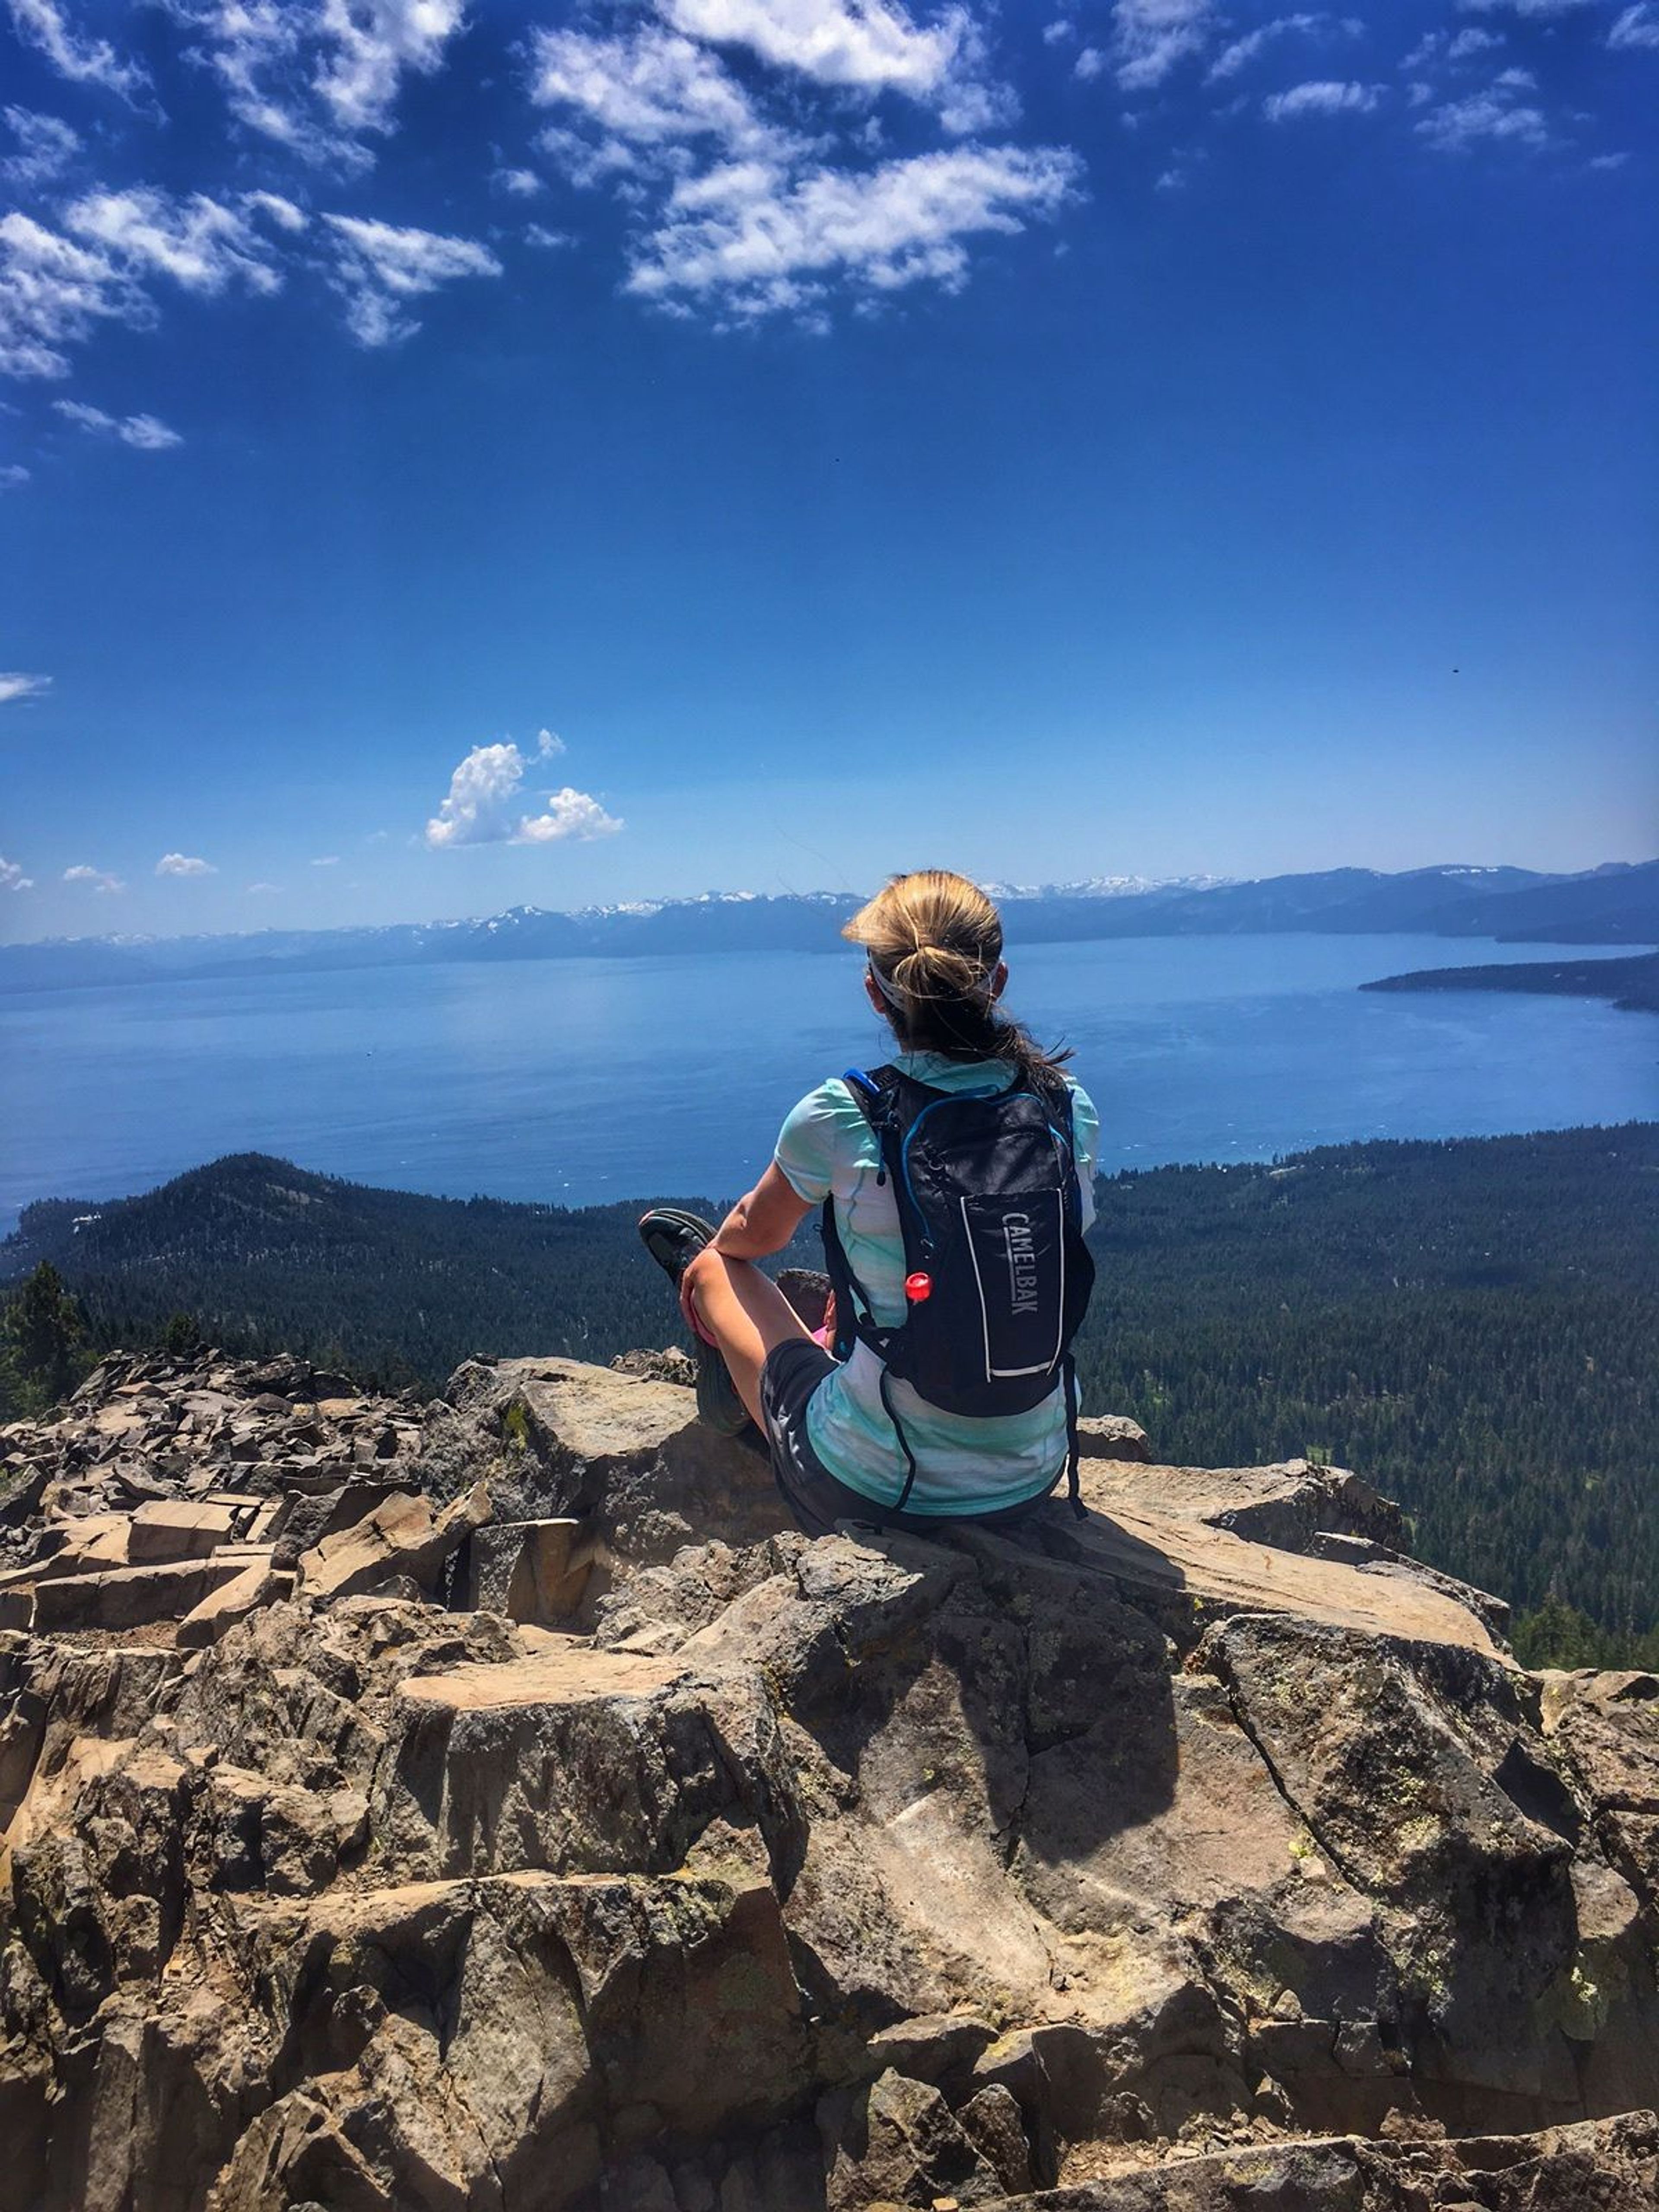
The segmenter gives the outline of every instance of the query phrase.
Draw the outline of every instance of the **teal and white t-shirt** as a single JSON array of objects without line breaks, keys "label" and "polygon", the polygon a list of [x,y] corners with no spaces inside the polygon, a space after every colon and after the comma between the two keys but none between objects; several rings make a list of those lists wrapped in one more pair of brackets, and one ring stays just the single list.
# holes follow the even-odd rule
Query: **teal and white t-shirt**
[{"label": "teal and white t-shirt", "polygon": [[[878,1142],[846,1083],[838,1078],[826,1081],[800,1101],[786,1119],[776,1146],[776,1163],[798,1196],[813,1204],[833,1197],[836,1222],[852,1272],[866,1293],[878,1326],[899,1326],[905,1320],[903,1244],[892,1187],[877,1181],[881,1164]],[[928,1404],[896,1376],[888,1388],[919,1470],[905,1510],[920,1515],[993,1512],[1037,1496],[1051,1484],[1067,1455],[1063,1389],[1029,1411],[992,1419],[951,1415]],[[881,1361],[866,1344],[856,1342],[849,1359],[813,1391],[807,1412],[807,1440],[826,1470],[849,1486],[881,1504],[895,1504],[906,1477],[903,1456],[880,1397]],[[1007,1086],[1014,1070],[1001,1060],[959,1061],[930,1052],[894,1055],[893,1066],[941,1091],[985,1095]],[[1099,1118],[1087,1094],[1069,1079],[1085,1227],[1091,1222]]]}]

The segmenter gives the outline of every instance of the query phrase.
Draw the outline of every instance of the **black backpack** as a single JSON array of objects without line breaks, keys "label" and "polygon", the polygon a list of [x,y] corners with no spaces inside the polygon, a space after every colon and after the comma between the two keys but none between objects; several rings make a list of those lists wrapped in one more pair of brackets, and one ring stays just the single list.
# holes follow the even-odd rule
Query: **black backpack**
[{"label": "black backpack", "polygon": [[1061,1382],[1066,1390],[1069,1494],[1079,1516],[1076,1382],[1071,1346],[1092,1291],[1094,1264],[1084,1240],[1070,1089],[1060,1078],[1040,1086],[1018,1076],[1001,1091],[975,1095],[936,1090],[888,1065],[868,1073],[851,1068],[843,1079],[879,1141],[882,1164],[878,1180],[893,1185],[903,1242],[908,1318],[897,1328],[879,1328],[848,1261],[835,1223],[833,1198],[821,1217],[827,1264],[836,1297],[836,1357],[848,1358],[854,1340],[865,1341],[882,1361],[881,1396],[908,1469],[895,1511],[903,1510],[917,1467],[889,1396],[889,1376],[901,1377],[930,1404],[960,1416],[990,1418],[1032,1409]]}]

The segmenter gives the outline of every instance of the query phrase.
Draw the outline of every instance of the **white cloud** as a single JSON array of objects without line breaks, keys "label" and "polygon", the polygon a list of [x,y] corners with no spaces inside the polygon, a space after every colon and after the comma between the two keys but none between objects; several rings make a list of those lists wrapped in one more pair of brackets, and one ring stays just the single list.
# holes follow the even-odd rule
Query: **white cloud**
[{"label": "white cloud", "polygon": [[1116,0],[1113,11],[1114,30],[1113,50],[1118,83],[1127,91],[1154,89],[1185,59],[1205,50],[1217,27],[1218,17],[1212,0]]},{"label": "white cloud", "polygon": [[1537,78],[1531,70],[1519,67],[1511,67],[1502,70],[1493,81],[1494,88],[1513,91],[1537,89]]},{"label": "white cloud", "polygon": [[1492,13],[1502,11],[1511,12],[1519,17],[1538,19],[1559,17],[1601,4],[1601,0],[1458,0],[1458,4],[1467,11]]},{"label": "white cloud", "polygon": [[1593,171],[1604,172],[1615,171],[1626,166],[1632,157],[1626,150],[1613,152],[1591,157],[1587,166]]},{"label": "white cloud", "polygon": [[31,480],[31,471],[26,466],[14,464],[0,465],[0,493],[18,489]]},{"label": "white cloud", "polygon": [[[603,37],[572,30],[538,30],[533,35],[534,73],[530,95],[537,106],[569,107],[599,137],[597,143],[552,131],[542,143],[567,162],[579,183],[633,161],[630,146],[660,150],[710,139],[734,153],[782,154],[785,142],[757,113],[745,92],[713,55],[684,37],[650,26],[629,37]],[[579,173],[574,156],[586,152],[589,173]]]},{"label": "white cloud", "polygon": [[85,340],[99,319],[118,319],[142,328],[155,321],[155,310],[143,291],[106,253],[81,246],[21,213],[0,216],[0,374],[18,377],[55,378],[68,374],[70,363],[63,348]]},{"label": "white cloud", "polygon": [[1516,105],[1499,86],[1457,101],[1443,103],[1423,117],[1414,128],[1437,152],[1463,153],[1483,140],[1536,149],[1549,144],[1549,132],[1543,113],[1534,106]]},{"label": "white cloud", "polygon": [[660,300],[678,294],[714,295],[738,316],[798,310],[819,296],[824,279],[839,276],[884,292],[927,279],[956,289],[968,273],[964,238],[977,233],[1018,233],[1029,216],[1050,216],[1077,194],[1081,165],[1067,149],[965,147],[890,162],[864,173],[823,168],[792,180],[759,163],[732,164],[676,187],[661,226],[645,240],[627,284],[635,294]]},{"label": "white cloud", "polygon": [[556,757],[564,753],[568,749],[564,740],[549,729],[543,727],[538,731],[537,744],[537,757],[544,759]]},{"label": "white cloud", "polygon": [[538,250],[548,251],[568,248],[577,242],[573,234],[552,230],[538,223],[530,223],[522,234],[526,244]]},{"label": "white cloud", "polygon": [[217,868],[214,865],[201,858],[174,852],[164,854],[156,865],[155,872],[158,877],[183,878],[200,878],[217,873]]},{"label": "white cloud", "polygon": [[21,866],[0,856],[0,890],[16,891],[26,891],[33,888],[33,880],[24,873]]},{"label": "white cloud", "polygon": [[9,0],[11,15],[20,38],[42,53],[57,74],[71,82],[100,85],[129,101],[149,80],[139,64],[123,61],[106,40],[83,36],[70,27],[64,9],[55,0]]},{"label": "white cloud", "polygon": [[919,23],[895,0],[656,0],[657,10],[675,29],[707,44],[742,46],[772,68],[790,70],[824,86],[872,94],[892,90],[936,109],[946,128],[956,133],[980,129],[1013,112],[1012,94],[983,81],[984,47],[979,27],[966,5],[945,5],[929,23]]},{"label": "white cloud", "polygon": [[280,289],[282,276],[271,264],[269,249],[242,213],[198,192],[184,201],[152,187],[140,186],[122,191],[94,193],[73,203],[64,213],[68,229],[109,251],[131,271],[164,274],[188,290],[213,297],[239,280],[257,294],[270,295]]},{"label": "white cloud", "polygon": [[94,406],[76,401],[58,400],[52,403],[54,411],[92,434],[112,435],[131,447],[142,451],[161,451],[180,447],[184,441],[182,436],[153,416],[143,413],[118,419]]},{"label": "white cloud", "polygon": [[125,882],[114,875],[85,864],[78,864],[65,870],[63,878],[64,884],[86,884],[95,892],[106,895],[118,893],[125,889]]},{"label": "white cloud", "polygon": [[1107,66],[1106,56],[1101,50],[1091,46],[1086,46],[1079,51],[1073,66],[1073,74],[1079,79],[1085,82],[1091,81],[1102,74]]},{"label": "white cloud", "polygon": [[441,66],[446,46],[463,25],[464,0],[321,0],[318,12],[325,53],[315,83],[322,97],[347,130],[383,131],[390,128],[390,113],[405,74],[431,75]]},{"label": "white cloud", "polygon": [[449,793],[426,828],[425,842],[434,849],[486,843],[538,844],[572,839],[585,841],[620,831],[623,823],[607,814],[597,799],[568,787],[549,794],[540,814],[526,813],[521,787],[528,765],[516,744],[507,742],[475,747],[453,771]]},{"label": "white cloud", "polygon": [[257,881],[246,886],[246,896],[263,896],[277,894],[282,888],[276,884],[266,881]]},{"label": "white cloud", "polygon": [[1268,96],[1262,104],[1266,118],[1275,123],[1305,116],[1370,112],[1378,106],[1382,88],[1353,82],[1311,81]]},{"label": "white cloud", "polygon": [[331,282],[345,303],[347,325],[363,346],[387,346],[409,337],[420,326],[405,311],[406,302],[431,293],[446,282],[469,276],[499,276],[502,267],[492,252],[471,240],[330,213],[322,218],[334,232],[337,252]]},{"label": "white cloud", "polygon": [[1468,27],[1458,33],[1451,40],[1447,49],[1447,58],[1455,62],[1479,53],[1500,47],[1505,43],[1503,34],[1475,27]]},{"label": "white cloud", "polygon": [[493,173],[491,180],[497,189],[513,197],[529,198],[538,196],[546,189],[544,181],[534,171],[520,167],[501,167]]},{"label": "white cloud", "polygon": [[[1299,13],[1274,19],[1239,37],[1221,51],[1206,71],[1206,82],[1219,82],[1237,75],[1270,46],[1288,35],[1319,36],[1333,28],[1332,18],[1323,13]],[[1340,27],[1352,34],[1362,27],[1345,22]]]},{"label": "white cloud", "polygon": [[1651,0],[1638,0],[1638,3],[1626,8],[1610,28],[1607,43],[1613,50],[1659,49],[1659,9],[1651,4]]},{"label": "white cloud", "polygon": [[1043,29],[1042,35],[1045,45],[1054,46],[1066,41],[1077,37],[1076,24],[1061,17],[1050,22]]},{"label": "white cloud", "polygon": [[310,863],[313,867],[324,868],[335,866],[340,864],[340,856],[337,854],[329,854],[313,858]]},{"label": "white cloud", "polygon": [[3,111],[4,118],[17,143],[19,151],[0,161],[0,178],[27,191],[53,180],[69,166],[80,149],[81,140],[71,126],[56,117],[8,105]]},{"label": "white cloud", "polygon": [[46,676],[15,672],[0,673],[0,705],[45,696],[51,687],[52,679]]},{"label": "white cloud", "polygon": [[384,135],[393,128],[392,111],[406,76],[433,74],[442,66],[448,42],[463,28],[463,0],[163,0],[170,14],[198,34],[201,56],[218,79],[237,121],[309,161],[360,170],[373,161],[364,136]]}]

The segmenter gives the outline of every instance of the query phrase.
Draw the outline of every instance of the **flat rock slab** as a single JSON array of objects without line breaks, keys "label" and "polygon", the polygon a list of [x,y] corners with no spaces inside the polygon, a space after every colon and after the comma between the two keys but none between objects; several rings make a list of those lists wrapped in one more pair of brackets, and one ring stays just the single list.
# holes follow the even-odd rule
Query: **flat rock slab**
[{"label": "flat rock slab", "polygon": [[1371,1634],[1456,1645],[1493,1657],[1501,1656],[1488,1631],[1473,1612],[1440,1591],[1407,1579],[1367,1574],[1356,1567],[1301,1556],[1174,1514],[1130,1506],[1120,1498],[1085,1522],[1066,1525],[1060,1547],[1066,1554],[1095,1567],[1126,1590],[1151,1592],[1196,1608],[1273,1612]]},{"label": "flat rock slab", "polygon": [[574,1639],[568,1644],[539,1650],[522,1661],[497,1664],[468,1663],[446,1672],[413,1677],[403,1685],[403,1695],[419,1703],[447,1707],[458,1711],[571,1704],[601,1698],[648,1698],[688,1678],[691,1671],[683,1660],[598,1650]]},{"label": "flat rock slab", "polygon": [[41,1582],[35,1589],[31,1626],[36,1632],[70,1629],[126,1629],[178,1620],[198,1606],[213,1590],[241,1572],[245,1562],[210,1559],[119,1569]]},{"label": "flat rock slab", "polygon": [[150,1565],[206,1557],[232,1535],[236,1516],[231,1508],[220,1504],[157,1500],[143,1503],[131,1515],[128,1529],[127,1559],[133,1565]]}]

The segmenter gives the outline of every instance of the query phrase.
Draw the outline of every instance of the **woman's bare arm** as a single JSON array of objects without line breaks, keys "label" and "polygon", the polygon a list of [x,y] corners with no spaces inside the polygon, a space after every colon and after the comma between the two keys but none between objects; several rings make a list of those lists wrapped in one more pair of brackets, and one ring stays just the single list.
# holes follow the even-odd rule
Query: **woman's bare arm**
[{"label": "woman's bare arm", "polygon": [[772,1255],[786,1247],[811,1207],[810,1202],[799,1197],[775,1162],[772,1162],[755,1188],[735,1205],[716,1233],[713,1249],[729,1259],[752,1260]]}]

